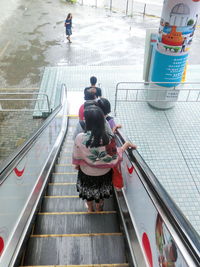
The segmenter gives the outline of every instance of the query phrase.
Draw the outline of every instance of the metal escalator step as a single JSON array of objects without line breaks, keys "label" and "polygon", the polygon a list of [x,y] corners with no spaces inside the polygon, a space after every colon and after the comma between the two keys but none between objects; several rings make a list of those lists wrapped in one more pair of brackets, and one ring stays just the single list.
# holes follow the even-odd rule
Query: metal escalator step
[{"label": "metal escalator step", "polygon": [[60,152],[64,152],[68,153],[73,151],[74,141],[72,137],[71,136],[69,140],[69,137],[62,145]]},{"label": "metal escalator step", "polygon": [[34,230],[34,234],[63,234],[63,233],[67,234],[96,233],[111,233],[120,232],[118,222],[118,218],[116,212],[115,213],[107,211],[107,212],[90,213],[86,212],[82,212],[73,214],[73,212],[68,213],[60,213],[38,214],[37,219]]},{"label": "metal escalator step", "polygon": [[63,148],[60,152],[58,159],[58,163],[61,161],[59,160],[66,157],[70,157],[72,160],[72,148],[74,147],[65,147],[67,148]]},{"label": "metal escalator step", "polygon": [[68,150],[73,148],[74,142],[74,141],[73,137],[71,137],[69,138],[63,142],[61,149],[61,151],[62,151],[66,149],[68,152]]},{"label": "metal escalator step", "polygon": [[126,263],[125,254],[123,235],[91,235],[89,236],[73,236],[43,237],[34,237],[30,238],[25,257],[24,265],[61,265],[96,264],[115,264]]},{"label": "metal escalator step", "polygon": [[71,129],[71,131],[69,134],[69,131],[68,131],[63,143],[64,144],[65,144],[69,141],[73,141],[73,135],[76,128],[77,127],[71,127],[70,131]]},{"label": "metal escalator step", "polygon": [[63,149],[67,149],[68,150],[73,148],[74,142],[73,136],[69,136],[71,137],[67,137],[67,139],[62,143],[61,152]]},{"label": "metal escalator step", "polygon": [[60,173],[57,174],[55,173],[52,175],[51,182],[76,182],[77,178],[77,172],[75,171],[73,172],[69,172],[62,174],[63,173],[58,174]]},{"label": "metal escalator step", "polygon": [[74,143],[74,141],[72,137],[69,138],[65,141],[63,142],[61,150],[62,152],[64,150],[69,151],[70,148],[72,150]]},{"label": "metal escalator step", "polygon": [[48,186],[46,195],[59,195],[57,196],[62,195],[78,195],[78,193],[76,189],[76,185],[74,184],[70,184],[72,185],[50,185]]},{"label": "metal escalator step", "polygon": [[68,124],[68,132],[66,132],[70,135],[73,135],[74,131],[74,130],[76,127],[76,125],[77,123],[73,124],[72,126],[72,124]]},{"label": "metal escalator step", "polygon": [[55,165],[55,169],[54,173],[62,173],[69,172],[71,169],[71,171],[74,170],[75,170],[74,167],[71,163],[70,161],[68,164],[59,164],[59,165],[57,164]]},{"label": "metal escalator step", "polygon": [[71,134],[70,137],[68,134],[65,138],[65,141],[63,142],[63,146],[69,145],[73,145],[74,141]]},{"label": "metal escalator step", "polygon": [[48,185],[51,186],[57,186],[64,185],[62,186],[72,185],[76,185],[76,182],[75,181],[71,182],[65,181],[67,182],[49,182]]},{"label": "metal escalator step", "polygon": [[68,153],[64,152],[60,152],[60,157],[58,159],[57,164],[60,165],[61,163],[61,165],[65,164],[72,163],[72,155],[71,151]]},{"label": "metal escalator step", "polygon": [[72,163],[72,155],[71,151],[68,153],[61,153],[59,158],[58,159],[58,163],[55,165],[59,165],[62,164],[60,165]]},{"label": "metal escalator step", "polygon": [[[44,198],[41,211],[44,212],[53,212],[58,211],[56,212],[69,211],[76,211],[74,212],[84,211],[85,209],[85,203],[82,199],[78,198],[67,198],[63,199],[59,198]],[[107,211],[115,210],[115,208],[114,199],[112,198],[109,199],[104,201],[104,210]]]},{"label": "metal escalator step", "polygon": [[[67,134],[67,135],[63,141],[62,145],[62,149],[64,145],[64,147],[69,146],[73,146],[74,145],[74,141],[73,134],[68,135],[70,134]],[[74,129],[73,132],[74,134]]]},{"label": "metal escalator step", "polygon": [[74,141],[71,137],[70,141],[69,139],[63,143],[60,151],[63,152],[67,152],[71,151],[72,152],[74,144]]},{"label": "metal escalator step", "polygon": [[79,118],[78,115],[73,115],[69,114],[71,115],[67,115],[69,119],[69,124],[72,128],[72,126],[75,127],[77,123]]},{"label": "metal escalator step", "polygon": [[21,267],[127,267],[130,265],[127,263],[122,263],[118,264],[91,264],[87,265],[89,264],[85,265],[86,264],[82,265],[83,264],[79,265],[42,265],[26,266],[18,266]]}]

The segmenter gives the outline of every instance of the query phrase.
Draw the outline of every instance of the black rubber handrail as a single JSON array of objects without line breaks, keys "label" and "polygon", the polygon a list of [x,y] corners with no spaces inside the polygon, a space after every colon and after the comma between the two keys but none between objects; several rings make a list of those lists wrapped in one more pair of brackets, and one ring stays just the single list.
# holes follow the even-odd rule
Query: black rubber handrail
[{"label": "black rubber handrail", "polygon": [[[130,161],[131,161],[135,164],[142,175],[140,178],[144,185],[144,181],[148,186],[147,190],[151,192],[155,197],[162,208],[168,219],[174,228],[179,237],[189,252],[197,266],[200,266],[200,237],[189,221],[186,218],[158,180],[137,150],[128,149],[128,153]],[[123,134],[118,130],[116,135],[117,135],[119,141],[123,144],[128,138],[124,139]]]},{"label": "black rubber handrail", "polygon": [[40,128],[21,146],[14,151],[0,166],[0,185],[5,181],[9,173],[11,172],[18,162],[31,146],[33,143],[37,138],[49,124],[54,118],[61,109],[63,105],[63,102],[64,100],[62,96],[63,94],[63,90],[67,91],[66,90],[66,85],[64,84],[61,85],[60,103],[59,105],[44,122]]}]

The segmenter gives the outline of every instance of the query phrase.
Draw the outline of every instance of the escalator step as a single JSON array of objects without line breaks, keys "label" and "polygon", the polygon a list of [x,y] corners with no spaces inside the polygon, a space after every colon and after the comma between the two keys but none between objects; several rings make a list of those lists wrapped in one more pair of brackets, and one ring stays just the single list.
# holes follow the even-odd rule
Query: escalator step
[{"label": "escalator step", "polygon": [[34,237],[30,238],[25,257],[24,265],[63,265],[94,264],[115,264],[126,263],[125,254],[123,235],[91,235],[89,236],[70,236],[48,237]]},{"label": "escalator step", "polygon": [[61,151],[66,150],[68,151],[69,149],[72,150],[74,143],[74,141],[72,137],[71,136],[69,140],[69,137],[67,141],[66,139],[62,145]]},{"label": "escalator step", "polygon": [[58,165],[61,164],[67,164],[72,163],[71,151],[69,155],[69,153],[63,153],[65,152],[62,153],[61,151],[60,156],[60,158],[59,156],[57,163],[58,161]]},{"label": "escalator step", "polygon": [[77,172],[76,171],[74,167],[70,162],[69,164],[57,165],[55,165],[55,172],[54,170],[53,174],[60,173]]},{"label": "escalator step", "polygon": [[67,138],[66,136],[65,140],[63,144],[63,147],[68,146],[68,145],[71,146],[74,144],[73,135],[68,136],[67,134]]},{"label": "escalator step", "polygon": [[31,265],[27,266],[19,266],[22,267],[127,267],[130,265],[127,263],[122,263],[118,264],[90,264],[84,265],[86,264],[82,265],[83,264],[79,265],[36,265],[32,266],[34,265],[30,266]]},{"label": "escalator step", "polygon": [[47,193],[46,194],[50,196],[53,195],[59,196],[60,195],[78,195],[76,188],[76,185],[74,184],[69,185],[71,184],[67,185],[49,185],[47,191]]},{"label": "escalator step", "polygon": [[[83,211],[85,211],[85,203],[82,199],[78,198],[67,198],[63,199],[59,198],[45,198],[44,197],[41,211],[46,212],[53,212],[72,211],[78,212]],[[115,210],[115,208],[114,199],[112,198],[109,199],[104,201],[104,210],[106,211],[110,211]]]},{"label": "escalator step", "polygon": [[62,152],[62,155],[65,155],[65,153],[68,154],[71,152],[71,156],[72,156],[72,152],[74,144],[74,140],[70,139],[72,140],[69,140],[64,143],[63,144],[61,148],[60,152]]},{"label": "escalator step", "polygon": [[71,171],[73,172],[69,172],[64,174],[57,174],[55,173],[52,175],[51,182],[57,183],[55,182],[76,182],[77,178],[77,172],[75,171]]},{"label": "escalator step", "polygon": [[61,150],[58,158],[58,162],[59,164],[59,160],[64,157],[70,157],[72,160],[72,152],[73,146],[68,147],[70,146],[67,147]]},{"label": "escalator step", "polygon": [[111,212],[107,211],[107,212],[90,213],[86,212],[77,213],[73,214],[71,212],[67,214],[57,213],[43,214],[39,213],[39,217],[38,215],[37,218],[34,230],[34,234],[69,234],[92,233],[111,233],[120,232],[117,215],[115,211]]}]

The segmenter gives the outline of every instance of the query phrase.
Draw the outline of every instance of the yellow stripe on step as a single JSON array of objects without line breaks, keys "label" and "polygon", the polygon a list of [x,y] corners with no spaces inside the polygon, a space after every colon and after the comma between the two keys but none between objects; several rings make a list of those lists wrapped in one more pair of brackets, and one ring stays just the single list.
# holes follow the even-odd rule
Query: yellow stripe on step
[{"label": "yellow stripe on step", "polygon": [[100,264],[84,265],[42,265],[26,266],[28,265],[24,266],[18,266],[21,267],[127,267],[130,265],[127,263],[121,263],[117,264]]},{"label": "yellow stripe on step", "polygon": [[122,236],[122,233],[84,233],[82,234],[50,234],[36,235],[32,235],[29,237],[33,238],[38,237],[44,238],[51,237],[83,237],[98,236]]},{"label": "yellow stripe on step", "polygon": [[79,116],[75,114],[74,115],[72,114],[70,115],[66,115],[67,117],[74,118],[78,118]]},{"label": "yellow stripe on step", "polygon": [[116,211],[107,211],[91,212],[84,211],[82,212],[39,212],[38,215],[81,215],[86,214],[84,215],[97,214],[116,214]]}]

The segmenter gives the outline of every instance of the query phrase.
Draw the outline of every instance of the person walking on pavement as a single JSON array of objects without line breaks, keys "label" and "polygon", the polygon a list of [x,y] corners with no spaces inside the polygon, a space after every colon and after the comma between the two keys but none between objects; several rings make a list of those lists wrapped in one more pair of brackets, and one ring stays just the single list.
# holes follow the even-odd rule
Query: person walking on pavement
[{"label": "person walking on pavement", "polygon": [[71,42],[70,36],[72,35],[72,28],[71,30],[72,26],[72,15],[70,12],[67,16],[66,21],[65,19],[65,24],[64,24],[66,28],[66,37],[68,40],[70,44]]}]

